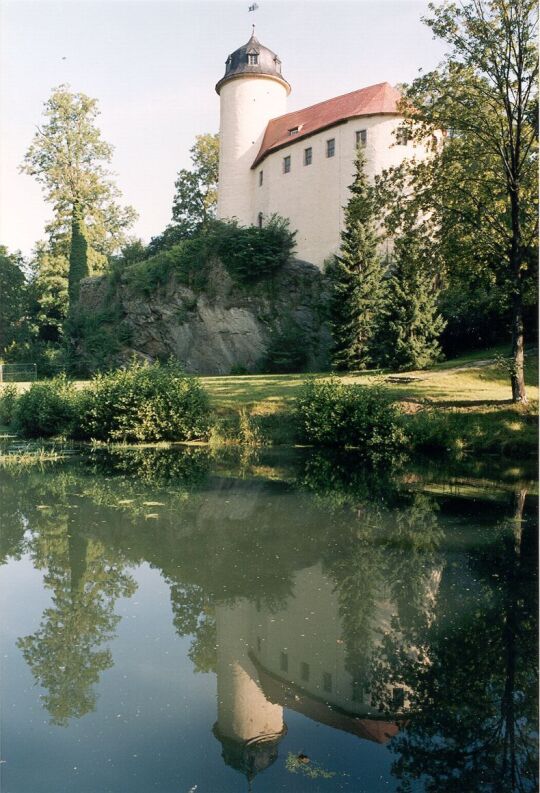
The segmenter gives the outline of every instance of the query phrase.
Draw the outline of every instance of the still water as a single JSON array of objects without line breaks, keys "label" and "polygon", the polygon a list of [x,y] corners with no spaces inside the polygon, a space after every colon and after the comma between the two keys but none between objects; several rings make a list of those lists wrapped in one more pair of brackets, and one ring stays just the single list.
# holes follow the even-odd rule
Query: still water
[{"label": "still water", "polygon": [[1,653],[1,743],[0,790],[5,793],[222,793],[430,791],[524,793],[537,790],[537,531],[534,495],[524,471],[472,467],[446,472],[437,467],[376,474],[364,470],[354,458],[335,459],[315,454],[260,454],[219,459],[205,449],[91,451],[70,461],[25,469],[0,469]]}]

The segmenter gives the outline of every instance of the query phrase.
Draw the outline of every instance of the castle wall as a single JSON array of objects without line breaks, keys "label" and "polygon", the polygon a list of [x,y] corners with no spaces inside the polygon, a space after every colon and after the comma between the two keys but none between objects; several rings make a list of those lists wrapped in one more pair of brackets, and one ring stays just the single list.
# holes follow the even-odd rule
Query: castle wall
[{"label": "castle wall", "polygon": [[273,117],[285,114],[286,110],[287,89],[283,83],[269,77],[252,77],[248,78],[232,79],[222,85],[220,92],[220,144],[219,185],[217,216],[222,219],[230,219],[236,217],[242,225],[249,225],[253,222],[253,189],[254,177],[251,166],[260,148],[268,121]]},{"label": "castle wall", "polygon": [[[325,259],[339,249],[341,232],[344,220],[344,210],[350,195],[349,187],[353,179],[356,144],[356,131],[367,130],[366,156],[368,177],[372,179],[384,169],[397,165],[406,157],[426,157],[425,148],[410,144],[398,146],[393,133],[402,121],[400,116],[376,115],[350,119],[346,122],[329,128],[305,139],[291,140],[291,144],[267,156],[251,174],[252,199],[247,223],[257,225],[260,211],[266,220],[274,213],[289,218],[292,230],[297,230],[297,257],[322,267]],[[329,159],[326,155],[326,141],[335,138],[335,155]],[[304,150],[312,147],[312,163],[304,166]],[[283,172],[283,161],[285,156],[291,156],[291,169],[288,174]],[[259,172],[263,171],[263,183],[259,186]]]}]

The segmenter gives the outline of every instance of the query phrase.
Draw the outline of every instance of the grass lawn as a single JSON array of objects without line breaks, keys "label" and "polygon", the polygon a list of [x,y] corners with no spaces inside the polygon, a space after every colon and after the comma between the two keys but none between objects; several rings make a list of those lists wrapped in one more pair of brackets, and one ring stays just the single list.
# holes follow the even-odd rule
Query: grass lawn
[{"label": "grass lawn", "polygon": [[[427,417],[433,425],[433,433],[443,436],[445,432],[460,438],[464,449],[515,452],[536,450],[537,438],[538,370],[536,350],[531,350],[526,357],[526,379],[529,405],[512,405],[509,373],[498,359],[509,356],[509,348],[496,347],[439,364],[426,371],[392,374],[377,372],[359,372],[339,376],[343,382],[362,384],[381,382],[388,388],[402,407],[411,426],[417,425]],[[279,375],[209,376],[200,379],[208,391],[215,412],[224,418],[237,414],[242,408],[259,423],[264,439],[274,443],[290,443],[292,438],[291,408],[306,375],[302,374]],[[30,384],[18,384],[19,390],[26,390]]]},{"label": "grass lawn", "polygon": [[[387,374],[368,372],[351,373],[339,376],[343,382],[364,384],[376,381],[384,383],[399,401],[420,404],[435,404],[441,407],[467,408],[496,406],[500,407],[511,402],[511,391],[508,373],[496,361],[497,356],[507,354],[508,350],[504,348],[494,348],[440,364],[427,371]],[[266,407],[270,411],[287,407],[297,394],[306,375],[276,375],[211,376],[200,378],[210,394],[214,406],[219,410],[248,406]],[[536,355],[532,353],[527,356],[526,373],[529,400],[533,403],[538,400],[538,369]]]}]

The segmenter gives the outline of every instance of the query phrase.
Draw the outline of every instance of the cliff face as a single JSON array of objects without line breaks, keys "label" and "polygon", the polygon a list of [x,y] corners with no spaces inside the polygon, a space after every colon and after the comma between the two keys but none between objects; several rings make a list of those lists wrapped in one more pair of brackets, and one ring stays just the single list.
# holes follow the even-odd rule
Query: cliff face
[{"label": "cliff face", "polygon": [[[135,355],[153,360],[174,356],[183,364],[187,372],[199,374],[228,374],[235,371],[257,371],[272,352],[283,344],[296,345],[305,355],[305,368],[313,370],[323,368],[328,361],[329,333],[325,320],[327,297],[324,279],[319,270],[313,265],[294,259],[270,280],[247,286],[235,284],[219,261],[212,262],[205,290],[197,292],[178,282],[174,276],[147,296],[135,289],[124,276],[113,289],[106,276],[85,279],[81,282],[79,306],[82,315],[96,319],[102,316],[102,331],[112,336],[117,342],[112,363],[120,364]],[[83,334],[77,343],[81,359],[87,355],[88,342]]]}]

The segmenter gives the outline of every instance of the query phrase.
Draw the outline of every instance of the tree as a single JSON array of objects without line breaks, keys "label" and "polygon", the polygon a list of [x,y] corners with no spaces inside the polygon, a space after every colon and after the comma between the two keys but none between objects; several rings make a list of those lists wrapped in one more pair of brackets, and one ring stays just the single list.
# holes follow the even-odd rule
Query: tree
[{"label": "tree", "polygon": [[[524,307],[534,287],[534,243],[537,233],[537,85],[538,63],[536,50],[537,8],[534,0],[465,0],[459,4],[446,2],[439,6],[430,5],[432,16],[425,20],[437,37],[448,43],[450,50],[439,68],[415,80],[406,91],[403,109],[407,129],[418,140],[433,136],[432,155],[428,160],[406,164],[383,178],[395,188],[387,208],[394,227],[413,204],[428,220],[434,230],[433,244],[440,246],[449,272],[463,268],[489,270],[509,304],[512,344],[511,386],[513,401],[526,401],[524,377]],[[445,145],[437,144],[437,130],[445,130]],[[396,203],[396,190],[400,191],[400,200]]]},{"label": "tree", "polygon": [[196,142],[190,150],[192,169],[180,169],[175,184],[175,191],[172,210],[172,221],[162,234],[151,240],[148,253],[153,254],[163,248],[168,248],[184,239],[192,237],[209,220],[215,217],[217,202],[218,168],[219,158],[219,135],[208,133],[196,136]]},{"label": "tree", "polygon": [[365,158],[362,149],[358,148],[355,163],[355,178],[350,188],[351,196],[345,211],[345,226],[341,236],[341,252],[334,257],[327,269],[331,287],[330,318],[333,340],[333,363],[336,369],[345,370],[364,368],[372,362],[372,344],[374,336],[375,318],[380,304],[383,273],[381,260],[377,250],[377,237],[375,229],[375,213],[373,189],[368,183],[364,170]]},{"label": "tree", "polygon": [[137,217],[132,207],[122,208],[116,202],[119,192],[111,180],[111,174],[107,167],[112,158],[112,147],[101,138],[101,134],[95,123],[98,114],[97,101],[81,93],[71,93],[68,85],[61,85],[53,91],[44,108],[45,124],[39,127],[25,156],[21,171],[34,176],[42,184],[46,199],[53,206],[54,220],[47,226],[51,253],[65,256],[70,261],[69,290],[70,301],[76,299],[78,292],[78,281],[92,270],[103,269],[109,256],[125,242],[125,230]]},{"label": "tree", "polygon": [[28,329],[28,319],[29,297],[28,285],[23,266],[23,260],[20,253],[9,254],[8,249],[4,246],[0,246],[0,356],[11,356],[27,335]]},{"label": "tree", "polygon": [[406,235],[396,241],[394,260],[380,316],[377,323],[377,345],[381,362],[384,366],[402,371],[424,368],[434,362],[440,357],[441,351],[438,339],[446,324],[437,310],[437,297],[434,287],[434,279],[425,260],[426,254],[413,230]]}]

